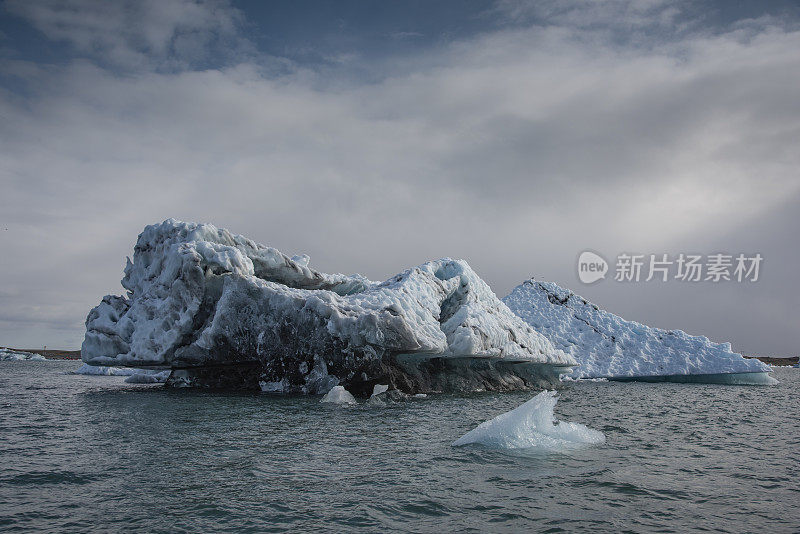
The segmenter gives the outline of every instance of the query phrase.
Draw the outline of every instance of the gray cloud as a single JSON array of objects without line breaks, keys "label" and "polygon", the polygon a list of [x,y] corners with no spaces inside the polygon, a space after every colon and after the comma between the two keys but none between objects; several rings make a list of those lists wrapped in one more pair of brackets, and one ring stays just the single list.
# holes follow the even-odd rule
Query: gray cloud
[{"label": "gray cloud", "polygon": [[[786,199],[798,198],[800,111],[794,89],[800,85],[800,33],[766,19],[711,32],[686,32],[646,47],[628,44],[573,20],[569,5],[546,26],[520,24],[429,48],[426,53],[381,63],[379,81],[348,80],[284,60],[246,55],[215,69],[195,70],[173,44],[181,16],[167,17],[164,29],[107,43],[105,20],[76,24],[57,12],[25,14],[48,35],[109,58],[76,60],[57,66],[5,59],[1,68],[33,89],[24,93],[0,92],[0,173],[4,186],[0,240],[0,340],[6,344],[52,344],[65,338],[50,325],[73,329],[68,343],[78,345],[84,316],[104,293],[117,292],[124,260],[143,226],[169,217],[212,222],[290,253],[309,252],[314,265],[326,271],[359,272],[378,280],[426,260],[446,256],[466,258],[501,296],[531,274],[562,282],[628,317],[666,327],[676,326],[769,353],[789,352],[800,340],[794,329],[761,313],[748,328],[735,328],[730,305],[712,317],[713,303],[727,302],[757,310],[787,310],[798,295],[790,271],[773,271],[771,282],[787,290],[745,291],[740,287],[704,284],[694,293],[673,284],[618,288],[611,284],[579,288],[574,276],[574,257],[586,247],[602,251],[682,252],[689,244],[709,253],[722,246],[758,248],[758,235],[743,243],[726,238],[758,226],[780,235],[778,242],[792,243]],[[239,15],[225,12],[190,18],[198,32],[217,34]],[[107,66],[125,64],[128,50],[138,71],[134,77]],[[668,27],[673,7],[661,2],[652,4]],[[613,19],[621,3],[595,5]],[[189,48],[203,52],[211,42],[203,39]],[[107,26],[121,24],[114,7]],[[705,312],[686,313],[686,300]]]},{"label": "gray cloud", "polygon": [[681,0],[592,0],[588,1],[572,0],[499,0],[494,7],[496,11],[511,20],[519,22],[532,22],[585,29],[592,28],[620,28],[628,30],[635,28],[650,28],[660,26],[674,30],[677,21],[691,3]]},{"label": "gray cloud", "polygon": [[227,0],[152,0],[105,2],[97,0],[72,0],[68,2],[57,0],[40,0],[33,2],[22,0],[6,0],[4,7],[11,13],[26,19],[48,38],[68,43],[78,52],[118,68],[134,69],[159,67],[180,68],[208,59],[214,46],[218,51],[220,44],[235,48],[245,47],[246,43],[238,31],[243,21],[241,11],[231,7]]}]

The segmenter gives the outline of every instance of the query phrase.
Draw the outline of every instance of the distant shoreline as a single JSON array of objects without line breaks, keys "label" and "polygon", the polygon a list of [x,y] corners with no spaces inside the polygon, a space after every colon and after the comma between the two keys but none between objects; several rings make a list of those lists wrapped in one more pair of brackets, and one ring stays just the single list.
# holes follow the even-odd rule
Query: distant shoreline
[{"label": "distant shoreline", "polygon": [[28,349],[20,349],[9,347],[3,347],[15,351],[26,352],[34,354],[38,354],[48,359],[59,360],[81,360],[81,354],[80,350],[62,350]]},{"label": "distant shoreline", "polygon": [[783,357],[785,358],[774,357],[743,355],[744,358],[751,359],[757,359],[764,363],[771,365],[778,366],[792,366],[798,364],[798,357]]}]

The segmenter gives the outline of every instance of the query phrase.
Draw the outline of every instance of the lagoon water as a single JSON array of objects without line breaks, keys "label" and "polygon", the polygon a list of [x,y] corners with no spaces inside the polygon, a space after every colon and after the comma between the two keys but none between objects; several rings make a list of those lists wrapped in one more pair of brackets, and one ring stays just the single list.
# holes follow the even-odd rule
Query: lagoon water
[{"label": "lagoon water", "polygon": [[437,531],[658,532],[800,532],[800,369],[780,368],[774,374],[781,384],[763,387],[656,383],[577,382],[565,384],[555,411],[560,420],[582,423],[605,434],[606,444],[562,452],[527,453],[451,446],[452,442],[481,422],[524,403],[534,393],[442,395],[402,402],[346,407],[319,403],[319,398],[165,390],[161,386],[124,384],[123,378],[70,375],[80,362],[0,362],[0,531],[99,532]]}]

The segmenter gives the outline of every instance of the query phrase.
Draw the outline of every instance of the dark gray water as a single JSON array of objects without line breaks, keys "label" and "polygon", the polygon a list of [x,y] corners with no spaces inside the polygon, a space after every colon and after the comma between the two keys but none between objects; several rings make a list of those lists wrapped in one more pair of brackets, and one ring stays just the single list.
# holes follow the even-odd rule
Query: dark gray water
[{"label": "dark gray water", "polygon": [[800,369],[779,369],[773,374],[782,383],[771,387],[591,382],[569,384],[555,409],[558,419],[583,423],[606,434],[607,444],[567,453],[522,454],[473,448],[452,448],[449,444],[479,423],[528,400],[533,394],[485,394],[466,396],[437,396],[401,403],[349,408],[319,404],[319,398],[205,393],[125,384],[121,378],[67,375],[77,362],[0,362],[0,531],[102,532],[127,531],[412,531],[683,532],[688,530],[723,532],[800,532],[800,459]]}]

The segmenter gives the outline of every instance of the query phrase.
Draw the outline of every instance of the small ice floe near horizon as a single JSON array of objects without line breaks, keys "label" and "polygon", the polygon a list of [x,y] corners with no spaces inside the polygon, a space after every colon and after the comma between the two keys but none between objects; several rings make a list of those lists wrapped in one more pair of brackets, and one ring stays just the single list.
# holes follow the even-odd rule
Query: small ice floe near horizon
[{"label": "small ice floe near horizon", "polygon": [[603,433],[579,423],[556,421],[554,417],[554,408],[557,402],[557,393],[553,391],[544,391],[520,406],[481,424],[454,442],[451,446],[458,447],[472,444],[493,449],[521,449],[548,452],[561,452],[604,443],[606,438]]},{"label": "small ice floe near horizon", "polygon": [[103,366],[93,366],[84,363],[81,367],[71,372],[70,374],[96,376],[112,376],[127,377],[125,383],[141,384],[164,383],[169,376],[171,370],[161,370],[163,371],[145,369]]},{"label": "small ice floe near horizon", "polygon": [[335,386],[324,395],[320,402],[325,403],[348,405],[357,404],[356,400],[353,395],[342,386]]},{"label": "small ice floe near horizon", "polygon": [[141,371],[127,377],[125,380],[126,383],[139,384],[146,384],[165,383],[170,374],[171,370],[157,371],[138,370]]},{"label": "small ice floe near horizon", "polygon": [[0,361],[47,361],[46,358],[38,354],[22,351],[18,351],[6,348],[0,348]]},{"label": "small ice floe near horizon", "polygon": [[71,372],[71,374],[81,375],[104,376],[130,376],[142,372],[141,369],[105,366],[95,366],[84,363],[77,369]]}]

